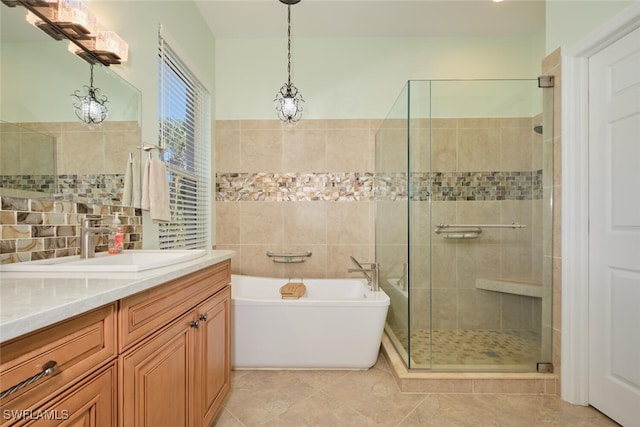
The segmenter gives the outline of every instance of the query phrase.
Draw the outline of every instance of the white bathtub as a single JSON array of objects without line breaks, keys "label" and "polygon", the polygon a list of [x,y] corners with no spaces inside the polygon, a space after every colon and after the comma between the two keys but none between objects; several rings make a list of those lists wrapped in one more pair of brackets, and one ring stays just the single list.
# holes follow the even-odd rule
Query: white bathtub
[{"label": "white bathtub", "polygon": [[305,296],[299,299],[281,299],[279,289],[289,280],[236,275],[232,275],[232,366],[236,369],[367,369],[374,365],[377,359],[390,299],[383,291],[371,292],[364,279],[304,279],[307,290]]}]

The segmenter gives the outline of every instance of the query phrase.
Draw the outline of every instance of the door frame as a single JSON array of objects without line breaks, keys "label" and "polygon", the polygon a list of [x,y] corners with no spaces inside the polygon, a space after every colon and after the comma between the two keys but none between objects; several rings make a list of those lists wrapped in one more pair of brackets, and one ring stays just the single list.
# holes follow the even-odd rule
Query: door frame
[{"label": "door frame", "polygon": [[635,2],[617,15],[610,21],[587,36],[574,48],[567,52],[562,52],[562,86],[561,90],[562,108],[562,148],[562,171],[561,186],[562,190],[561,217],[562,265],[561,344],[561,398],[573,404],[589,405],[588,379],[589,375],[589,311],[588,307],[589,283],[588,221],[589,193],[589,148],[587,143],[589,134],[588,73],[588,61],[590,57],[640,27],[640,2]]}]

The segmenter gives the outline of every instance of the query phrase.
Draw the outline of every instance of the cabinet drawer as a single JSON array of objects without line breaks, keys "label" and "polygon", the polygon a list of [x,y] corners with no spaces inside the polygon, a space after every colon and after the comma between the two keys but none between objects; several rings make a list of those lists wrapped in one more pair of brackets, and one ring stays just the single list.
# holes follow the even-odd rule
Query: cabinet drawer
[{"label": "cabinet drawer", "polygon": [[15,426],[36,426],[40,427],[73,426],[115,427],[117,422],[116,404],[117,400],[117,390],[116,386],[117,376],[116,361],[114,360],[105,368],[99,371],[50,402],[44,407],[23,415],[25,424],[19,423]]},{"label": "cabinet drawer", "polygon": [[[90,372],[96,370],[106,362],[116,357],[116,304],[114,303],[100,308],[21,337],[0,344],[0,385],[4,391],[42,372],[44,365],[51,361],[56,362],[57,367],[52,374],[43,377],[1,400],[3,412],[7,410],[30,410],[38,407],[68,386],[80,380]],[[2,426],[11,424],[3,418]]]},{"label": "cabinet drawer", "polygon": [[169,282],[164,285],[144,291],[121,300],[119,315],[119,350],[122,351],[155,332],[211,295],[217,292],[230,283],[231,274],[230,261],[226,261],[206,268]]}]

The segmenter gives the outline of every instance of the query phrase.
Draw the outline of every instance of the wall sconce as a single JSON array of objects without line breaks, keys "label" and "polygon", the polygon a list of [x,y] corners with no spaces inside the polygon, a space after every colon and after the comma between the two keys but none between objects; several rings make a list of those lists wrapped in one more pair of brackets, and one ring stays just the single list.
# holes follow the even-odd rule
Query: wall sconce
[{"label": "wall sconce", "polygon": [[97,20],[95,16],[82,0],[59,0],[55,1],[43,0],[34,0],[37,1],[44,1],[48,5],[42,7],[34,6],[40,16],[30,10],[27,16],[27,21],[39,28],[55,39],[60,40],[66,38],[80,40],[89,38],[97,29]]},{"label": "wall sconce", "polygon": [[[97,36],[79,42],[85,47],[85,49],[79,48],[76,43],[70,42],[67,50],[81,57],[90,63],[97,63],[93,58],[97,57],[101,63],[115,64],[119,64],[128,60],[128,44],[113,31],[98,31]],[[87,49],[91,54],[90,56],[87,52]]]},{"label": "wall sconce", "polygon": [[288,64],[287,66],[288,78],[287,82],[281,87],[274,100],[276,106],[276,110],[280,119],[291,124],[298,121],[301,117],[303,108],[304,100],[296,87],[291,82],[291,5],[296,4],[301,0],[280,0],[280,2],[287,5],[288,11]]},{"label": "wall sconce", "polygon": [[26,20],[56,40],[70,39],[70,51],[92,64],[100,63],[106,66],[123,63],[128,59],[128,45],[113,31],[100,30],[96,17],[83,0],[1,0],[9,7],[22,6],[28,10]]},{"label": "wall sconce", "polygon": [[93,70],[94,64],[90,64],[90,86],[84,86],[85,94],[82,94],[80,90],[76,90],[71,96],[73,101],[74,111],[76,115],[81,121],[90,126],[99,125],[107,118],[108,112],[108,99],[105,95],[100,96],[100,89],[93,86]]}]

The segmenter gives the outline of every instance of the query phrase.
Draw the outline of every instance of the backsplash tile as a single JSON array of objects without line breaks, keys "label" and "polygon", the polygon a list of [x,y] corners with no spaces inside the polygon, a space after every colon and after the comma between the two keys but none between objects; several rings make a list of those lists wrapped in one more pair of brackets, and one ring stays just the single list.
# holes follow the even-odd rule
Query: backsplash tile
[{"label": "backsplash tile", "polygon": [[[111,206],[55,200],[40,200],[2,196],[0,200],[1,209],[0,214],[1,221],[0,230],[0,262],[4,264],[18,262],[78,255],[80,240],[80,221],[86,216],[103,216],[102,223],[109,224],[117,211],[120,215],[125,235],[125,249],[142,249],[142,223],[141,210],[129,207]],[[96,252],[107,251],[108,236],[104,234],[96,237]]]}]

